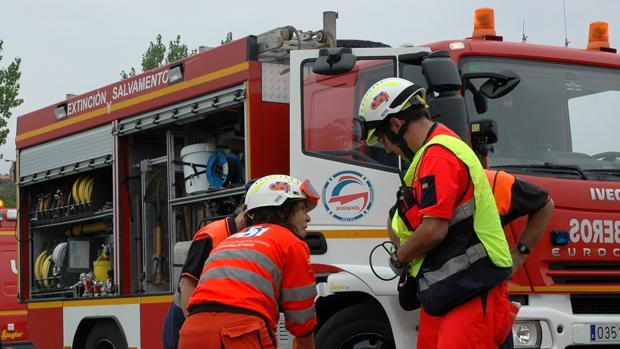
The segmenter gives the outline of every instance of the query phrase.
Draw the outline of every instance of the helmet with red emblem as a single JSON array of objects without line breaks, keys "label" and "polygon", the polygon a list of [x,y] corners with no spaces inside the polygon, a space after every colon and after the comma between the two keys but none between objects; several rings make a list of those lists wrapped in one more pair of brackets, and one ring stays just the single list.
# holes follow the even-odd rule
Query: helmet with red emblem
[{"label": "helmet with red emblem", "polygon": [[359,117],[363,120],[364,138],[368,144],[374,144],[378,142],[377,136],[375,131],[388,116],[401,112],[412,106],[419,105],[427,107],[425,100],[426,92],[424,88],[404,79],[391,77],[380,80],[371,86],[364,95],[361,100],[359,110]]},{"label": "helmet with red emblem", "polygon": [[268,175],[257,180],[248,188],[245,198],[246,211],[261,207],[274,206],[282,206],[286,200],[307,200],[307,206],[309,211],[315,208],[318,202],[319,196],[308,180],[301,181],[293,177],[285,175]]}]

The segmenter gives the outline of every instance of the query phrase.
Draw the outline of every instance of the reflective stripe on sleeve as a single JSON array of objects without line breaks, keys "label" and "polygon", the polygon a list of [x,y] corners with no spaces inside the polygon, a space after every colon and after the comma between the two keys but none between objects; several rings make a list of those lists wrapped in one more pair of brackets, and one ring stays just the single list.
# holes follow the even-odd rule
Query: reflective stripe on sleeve
[{"label": "reflective stripe on sleeve", "polygon": [[299,287],[291,288],[282,288],[282,301],[286,302],[289,301],[301,301],[311,299],[313,300],[316,295],[316,286],[313,282],[311,285]]},{"label": "reflective stripe on sleeve", "polygon": [[426,290],[432,285],[468,268],[472,264],[481,259],[488,256],[487,252],[482,243],[479,243],[468,248],[465,253],[455,257],[445,262],[442,267],[436,270],[423,273],[422,278],[419,280],[420,290]]},{"label": "reflective stripe on sleeve", "polygon": [[301,310],[290,310],[284,309],[283,311],[286,321],[297,324],[303,324],[310,320],[316,315],[314,303],[311,306],[305,309]]},{"label": "reflective stripe on sleeve", "polygon": [[475,209],[475,203],[473,199],[471,199],[454,209],[452,218],[449,222],[449,226],[453,226],[461,221],[473,216]]}]

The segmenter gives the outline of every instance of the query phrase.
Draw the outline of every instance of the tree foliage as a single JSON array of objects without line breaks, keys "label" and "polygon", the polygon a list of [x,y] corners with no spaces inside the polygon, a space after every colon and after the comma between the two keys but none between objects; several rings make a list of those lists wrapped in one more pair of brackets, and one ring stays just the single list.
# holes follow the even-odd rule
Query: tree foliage
[{"label": "tree foliage", "polygon": [[230,42],[233,40],[232,32],[228,32],[225,39],[221,41],[221,43],[222,45]]},{"label": "tree foliage", "polygon": [[4,203],[4,207],[9,208],[16,208],[16,184],[12,180],[8,179],[0,179],[0,198]]},{"label": "tree foliage", "polygon": [[[19,82],[21,75],[20,68],[21,60],[20,58],[16,58],[5,68],[0,65],[0,145],[5,143],[9,132],[8,123],[9,120],[12,115],[11,109],[23,104],[23,99],[18,98],[20,86]],[[3,41],[0,39],[0,64],[2,61],[2,57]],[[2,158],[4,154],[0,154],[0,158]]]},{"label": "tree foliage", "polygon": [[166,49],[165,45],[162,42],[162,37],[159,33],[156,38],[155,42],[151,41],[146,51],[142,57],[142,70],[143,72],[160,66],[164,60]]},{"label": "tree foliage", "polygon": [[[175,41],[169,41],[168,47],[163,43],[161,34],[157,34],[155,41],[151,41],[148,48],[142,56],[142,70],[143,72],[186,57],[197,52],[195,49],[190,51],[187,46],[181,42],[181,36],[177,35]],[[127,73],[124,69],[120,74],[122,79],[124,79],[135,76],[137,71],[132,66]]]},{"label": "tree foliage", "polygon": [[125,70],[122,70],[120,74],[122,79],[126,79],[130,77],[132,77],[136,75],[136,71],[134,67],[131,67],[128,72],[125,72]]},{"label": "tree foliage", "polygon": [[[155,41],[151,41],[148,48],[142,56],[142,70],[143,72],[184,58],[197,53],[196,49],[189,50],[186,44],[181,43],[181,36],[177,35],[175,40],[169,42],[167,48],[163,43],[161,34],[157,34]],[[122,70],[120,73],[122,79],[126,79],[136,75],[136,71],[134,67],[131,67],[128,71]],[[233,38],[232,32],[228,32],[225,39],[221,40],[221,45],[231,42]]]},{"label": "tree foliage", "polygon": [[197,52],[197,50],[192,50],[190,54],[186,45],[181,43],[181,36],[177,35],[176,39],[174,41],[170,41],[168,48],[168,53],[166,57],[166,64],[172,62],[182,59]]}]

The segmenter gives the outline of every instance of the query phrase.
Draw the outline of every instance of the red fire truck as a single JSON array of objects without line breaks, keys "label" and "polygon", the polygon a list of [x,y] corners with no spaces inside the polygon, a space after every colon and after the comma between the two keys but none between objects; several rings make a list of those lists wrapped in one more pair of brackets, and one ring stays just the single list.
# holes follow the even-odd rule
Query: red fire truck
[{"label": "red fire truck", "polygon": [[3,200],[0,200],[0,315],[0,348],[33,348],[28,341],[27,318],[27,306],[19,303],[17,298],[18,294],[17,280],[18,276],[18,265],[16,232],[17,210],[4,208]]},{"label": "red fire truck", "polygon": [[[546,235],[510,284],[513,297],[523,305],[512,333],[518,348],[561,348],[571,345],[620,344],[620,308],[618,263],[620,235],[620,166],[613,105],[617,105],[619,57],[603,45],[588,50],[505,42],[489,30],[468,39],[435,43],[419,47],[390,48],[375,42],[336,39],[335,13],[326,13],[321,31],[302,31],[290,26],[243,38],[19,117],[16,137],[19,187],[20,295],[28,304],[29,336],[39,348],[161,348],[160,332],[183,259],[183,250],[199,225],[232,212],[239,203],[246,181],[268,174],[283,173],[311,180],[321,191],[321,203],[313,212],[308,241],[317,278],[317,348],[414,348],[417,339],[417,312],[401,310],[396,295],[396,281],[382,281],[373,274],[368,259],[379,276],[391,276],[386,256],[370,251],[386,237],[386,216],[406,163],[377,146],[365,146],[361,141],[356,113],[360,98],[368,87],[384,77],[401,76],[428,87],[432,115],[471,141],[490,167],[505,169],[549,190],[557,207]],[[516,220],[505,232],[512,245],[525,222]],[[290,338],[284,331],[278,333],[281,347],[291,347]]]}]

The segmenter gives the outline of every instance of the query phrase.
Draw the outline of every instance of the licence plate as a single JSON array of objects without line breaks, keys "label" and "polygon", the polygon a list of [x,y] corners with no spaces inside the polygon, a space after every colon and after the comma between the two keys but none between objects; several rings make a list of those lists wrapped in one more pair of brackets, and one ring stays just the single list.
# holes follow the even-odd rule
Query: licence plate
[{"label": "licence plate", "polygon": [[589,325],[590,329],[590,342],[620,342],[620,324],[616,323],[595,323]]}]

